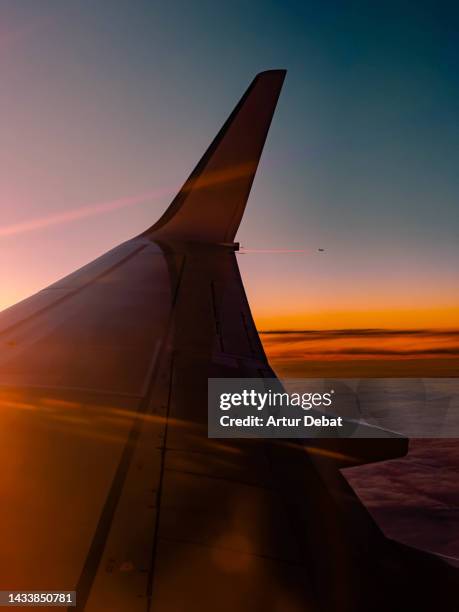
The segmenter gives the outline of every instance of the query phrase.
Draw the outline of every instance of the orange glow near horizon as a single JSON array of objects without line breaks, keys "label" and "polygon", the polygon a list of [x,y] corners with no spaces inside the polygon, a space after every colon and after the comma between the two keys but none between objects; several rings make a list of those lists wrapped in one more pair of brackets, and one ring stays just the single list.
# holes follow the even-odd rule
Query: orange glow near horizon
[{"label": "orange glow near horizon", "polygon": [[459,369],[459,307],[398,308],[355,310],[318,310],[270,313],[265,303],[261,314],[255,306],[254,314],[258,329],[262,332],[260,336],[269,361],[278,375],[286,377],[304,377],[309,376],[330,377],[377,377],[456,376]]},{"label": "orange glow near horizon", "polygon": [[459,327],[459,306],[453,306],[422,308],[382,308],[355,310],[318,310],[314,309],[294,312],[270,311],[265,304],[261,309],[256,304],[253,313],[257,324],[257,328],[264,331],[273,330],[319,330],[376,328],[391,329],[453,329]]}]

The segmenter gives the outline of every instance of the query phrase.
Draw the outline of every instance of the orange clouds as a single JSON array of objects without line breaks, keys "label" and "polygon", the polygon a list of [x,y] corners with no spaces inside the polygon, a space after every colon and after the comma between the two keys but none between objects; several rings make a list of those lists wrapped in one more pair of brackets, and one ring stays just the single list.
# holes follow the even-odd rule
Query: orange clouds
[{"label": "orange clouds", "polygon": [[274,332],[261,333],[261,339],[271,364],[278,373],[284,376],[424,376],[452,376],[457,375],[459,360],[459,330],[436,330],[428,329],[406,330],[374,329],[349,329],[345,330]]}]

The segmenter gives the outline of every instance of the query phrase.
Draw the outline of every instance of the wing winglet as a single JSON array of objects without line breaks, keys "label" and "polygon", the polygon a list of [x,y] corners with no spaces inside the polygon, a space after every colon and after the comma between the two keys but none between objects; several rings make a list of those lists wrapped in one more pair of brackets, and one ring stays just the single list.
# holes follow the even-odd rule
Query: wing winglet
[{"label": "wing winglet", "polygon": [[159,220],[142,235],[160,239],[187,240],[217,243],[229,243],[233,241],[242,217],[285,76],[286,70],[270,70],[257,75],[173,201]]}]

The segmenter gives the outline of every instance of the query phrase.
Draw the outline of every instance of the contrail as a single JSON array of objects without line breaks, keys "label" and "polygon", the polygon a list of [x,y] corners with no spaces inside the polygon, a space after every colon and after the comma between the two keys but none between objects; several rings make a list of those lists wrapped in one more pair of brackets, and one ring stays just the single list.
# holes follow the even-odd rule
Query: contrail
[{"label": "contrail", "polygon": [[0,237],[15,235],[34,231],[51,226],[67,223],[88,217],[105,213],[106,212],[138,204],[167,195],[171,195],[171,189],[163,189],[154,191],[147,192],[133,196],[126,197],[76,208],[65,212],[59,213],[45,217],[38,218],[7,226],[0,227]]},{"label": "contrail", "polygon": [[[106,202],[97,203],[81,207],[64,212],[7,226],[0,227],[0,237],[4,237],[34,231],[54,225],[58,225],[66,223],[118,209],[142,203],[148,200],[153,200],[162,197],[172,197],[174,193],[174,187],[169,187],[146,192],[132,196],[121,198]],[[227,169],[224,173],[220,172],[209,173],[205,180],[196,185],[193,185],[193,189],[205,189],[219,183],[229,183],[238,180],[246,175],[250,167],[246,164]]]},{"label": "contrail", "polygon": [[242,248],[236,253],[243,254],[282,254],[295,253],[302,254],[311,253],[312,251],[304,249],[248,249]]}]

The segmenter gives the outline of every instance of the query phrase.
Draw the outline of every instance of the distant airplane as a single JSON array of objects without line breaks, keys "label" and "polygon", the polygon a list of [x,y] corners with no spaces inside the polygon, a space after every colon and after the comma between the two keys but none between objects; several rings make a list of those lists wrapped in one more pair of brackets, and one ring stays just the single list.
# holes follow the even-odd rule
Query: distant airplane
[{"label": "distant airplane", "polygon": [[313,611],[356,612],[449,610],[458,588],[443,562],[385,539],[339,472],[341,467],[400,456],[408,450],[405,439],[277,441],[208,439],[207,434],[207,381],[209,377],[274,377],[253,322],[236,261],[235,240],[285,75],[282,69],[259,73],[163,216],[147,230],[75,272],[0,314],[0,376],[2,496],[1,511],[0,590],[76,590],[77,610],[118,612],[274,612]]}]

